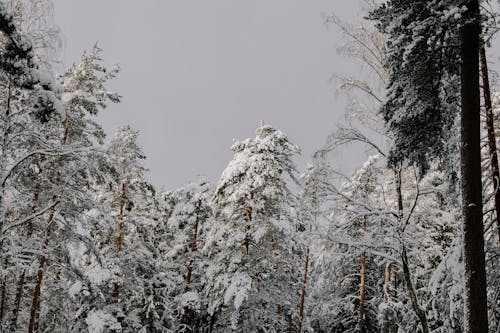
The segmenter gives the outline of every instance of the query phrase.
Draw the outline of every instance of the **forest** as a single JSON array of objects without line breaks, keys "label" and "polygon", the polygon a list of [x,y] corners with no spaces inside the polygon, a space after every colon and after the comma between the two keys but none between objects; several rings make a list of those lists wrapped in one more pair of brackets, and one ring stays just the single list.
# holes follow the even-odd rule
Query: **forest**
[{"label": "forest", "polygon": [[[487,49],[492,45],[498,28],[496,2],[483,0],[364,0],[367,10],[361,23],[351,24],[334,15],[325,16],[325,23],[341,31],[347,41],[339,50],[365,72],[338,78],[340,91],[348,97],[347,123],[325,134],[325,144],[317,149],[304,171],[297,168],[295,160],[301,149],[282,130],[261,121],[254,136],[228,144],[234,155],[216,183],[198,179],[179,189],[159,190],[148,181],[138,131],[129,126],[120,127],[109,139],[95,116],[112,104],[120,103],[121,93],[109,90],[109,83],[120,74],[120,68],[103,65],[104,51],[97,45],[87,50],[67,69],[59,74],[51,64],[61,32],[46,19],[51,0],[13,0],[0,3],[0,332],[231,332],[488,333],[500,332],[500,176],[498,154],[500,135],[500,93],[495,92],[495,73],[488,69]],[[343,154],[355,144],[369,152],[368,157],[349,174],[338,171],[332,161],[333,154]]]}]

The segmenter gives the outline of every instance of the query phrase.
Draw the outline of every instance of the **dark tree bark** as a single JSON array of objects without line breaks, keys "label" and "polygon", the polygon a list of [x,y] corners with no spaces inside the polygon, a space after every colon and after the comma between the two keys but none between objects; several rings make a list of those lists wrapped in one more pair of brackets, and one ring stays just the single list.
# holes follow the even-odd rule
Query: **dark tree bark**
[{"label": "dark tree bark", "polygon": [[[384,292],[384,303],[386,303],[387,304],[389,300],[388,289],[390,283],[391,277],[391,262],[386,265],[385,277]],[[381,329],[381,333],[388,333],[389,325],[389,310],[385,308],[384,312]]]},{"label": "dark tree bark", "polygon": [[488,143],[488,150],[491,162],[490,167],[491,171],[493,188],[495,192],[494,198],[498,237],[498,242],[500,242],[500,191],[498,187],[500,178],[498,157],[496,145],[496,138],[494,126],[494,121],[489,80],[488,68],[484,43],[481,44],[480,51],[480,57],[483,95],[486,118],[486,123]]},{"label": "dark tree bark", "polygon": [[[41,291],[42,287],[43,277],[45,266],[47,261],[47,257],[45,254],[40,257],[39,268],[37,274],[37,280],[34,291],[30,312],[30,317],[28,331],[29,333],[33,333],[36,329],[38,314],[40,306]],[[50,232],[55,213],[55,206],[47,219],[47,234],[43,244],[43,250],[46,251],[49,243]]]},{"label": "dark tree bark", "polygon": [[[118,254],[121,252],[123,240],[123,228],[124,210],[126,191],[125,183],[122,183],[120,191],[120,200],[119,213],[118,220],[119,220],[117,228],[118,229],[116,241],[116,253]],[[120,287],[118,282],[114,282],[113,295],[116,303],[119,303],[119,291]]]},{"label": "dark tree bark", "polygon": [[304,269],[303,281],[303,285],[301,295],[299,311],[299,315],[298,328],[297,332],[300,333],[302,332],[303,319],[304,315],[305,296],[306,292],[307,282],[308,277],[310,252],[309,247],[306,252],[306,257]]},{"label": "dark tree bark", "polygon": [[469,333],[488,333],[486,281],[482,206],[481,158],[480,153],[480,103],[479,80],[480,20],[478,0],[468,0],[467,9],[464,15],[464,25],[460,28],[461,48],[461,177],[462,209],[464,223],[463,230],[464,244],[465,282],[465,331]]},{"label": "dark tree bark", "polygon": [[1,299],[0,304],[0,329],[1,331],[1,326],[3,322],[4,315],[6,303],[6,284],[7,282],[5,277],[3,278],[0,290],[0,295]]},{"label": "dark tree bark", "polygon": [[10,326],[10,330],[14,332],[17,328],[17,323],[19,314],[20,306],[23,294],[23,292],[25,281],[25,272],[24,270],[19,278],[16,294],[15,299],[15,305],[12,312],[12,316]]}]

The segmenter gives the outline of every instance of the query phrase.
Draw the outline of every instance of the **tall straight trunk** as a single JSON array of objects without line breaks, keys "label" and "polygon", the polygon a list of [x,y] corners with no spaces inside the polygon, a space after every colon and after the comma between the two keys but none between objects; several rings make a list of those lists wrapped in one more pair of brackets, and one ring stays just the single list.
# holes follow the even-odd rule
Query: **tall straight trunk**
[{"label": "tall straight trunk", "polygon": [[484,43],[482,43],[480,49],[480,56],[481,70],[483,94],[486,117],[486,123],[488,143],[488,149],[491,162],[490,166],[491,170],[493,189],[495,194],[494,197],[496,217],[498,237],[498,242],[500,242],[500,191],[498,187],[500,178],[499,165],[496,144],[496,138],[494,126],[494,119],[491,96],[488,67]]},{"label": "tall straight trunk", "polygon": [[310,250],[311,249],[307,248],[306,255],[303,278],[303,283],[300,302],[299,313],[298,330],[296,332],[301,333],[303,321],[304,313],[305,298],[307,283],[309,266]]},{"label": "tall straight trunk", "polygon": [[[391,277],[391,273],[392,267],[390,262],[386,266],[385,276],[384,291],[384,302],[387,306],[389,299],[389,292],[388,288],[390,283]],[[381,329],[381,333],[388,333],[389,325],[389,310],[386,308],[384,311]]]},{"label": "tall straight trunk", "polygon": [[461,44],[461,156],[461,183],[463,226],[465,277],[465,331],[469,333],[488,333],[487,303],[485,263],[482,205],[481,162],[480,149],[480,104],[479,81],[479,48],[480,44],[479,5],[478,0],[469,0],[466,6],[467,10],[463,13],[464,23],[460,30]]},{"label": "tall straight trunk", "polygon": [[[361,333],[365,332],[365,317],[366,317],[364,304],[365,296],[365,291],[366,269],[366,252],[361,253],[360,281],[360,290],[359,294],[360,298],[359,313],[359,323],[358,321],[359,332]],[[367,222],[367,217],[364,217],[363,224],[363,238],[367,237],[366,236]]]},{"label": "tall straight trunk", "polygon": [[[15,305],[12,312],[12,316],[10,326],[10,331],[15,331],[17,328],[17,322],[19,314],[21,302],[22,302],[24,286],[26,282],[26,273],[24,269],[19,278],[14,303]],[[40,193],[40,184],[39,175],[41,172],[41,168],[35,180],[34,192],[33,197],[32,213],[35,213],[37,209]],[[33,226],[31,220],[27,227],[27,234],[29,239],[33,233]],[[38,161],[37,163],[40,169],[40,164]],[[45,241],[48,242],[48,240]]]},{"label": "tall straight trunk", "polygon": [[[44,253],[40,258],[38,271],[37,276],[37,281],[34,292],[31,306],[29,323],[28,332],[33,333],[35,329],[36,325],[36,320],[38,316],[40,301],[42,283],[43,279],[43,275],[47,259],[47,257]],[[55,212],[55,208],[53,208],[47,220],[47,227],[46,231],[47,235],[43,244],[43,250],[45,251],[48,246],[51,227],[54,218]]]},{"label": "tall straight trunk", "polygon": [[11,321],[10,326],[10,330],[14,332],[17,328],[17,323],[23,292],[23,290],[25,282],[25,272],[24,269],[19,279],[18,284],[16,292],[14,308],[13,309]]},{"label": "tall straight trunk", "polygon": [[[118,229],[116,241],[116,252],[119,254],[121,251],[123,239],[123,228],[124,210],[126,190],[125,183],[122,183],[120,193],[120,199],[119,214],[118,218],[119,222],[118,223]],[[115,302],[118,303],[119,299],[119,285],[116,281],[114,284],[114,293]]]}]

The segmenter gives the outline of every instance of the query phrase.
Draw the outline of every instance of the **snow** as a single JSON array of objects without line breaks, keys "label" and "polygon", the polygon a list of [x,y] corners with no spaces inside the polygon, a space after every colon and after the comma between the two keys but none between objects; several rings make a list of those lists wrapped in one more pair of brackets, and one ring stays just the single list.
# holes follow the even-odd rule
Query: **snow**
[{"label": "snow", "polygon": [[101,285],[110,280],[112,276],[112,274],[110,270],[102,267],[98,264],[94,263],[89,266],[89,267],[85,269],[85,275],[93,284],[97,285]]},{"label": "snow", "polygon": [[121,330],[121,326],[112,315],[104,312],[100,310],[91,310],[85,320],[88,327],[88,333],[102,333],[107,332],[113,330],[117,330],[117,331]]},{"label": "snow", "polygon": [[232,276],[230,283],[225,292],[224,299],[224,304],[228,305],[232,302],[234,306],[237,310],[242,306],[243,302],[248,296],[248,292],[250,291],[252,284],[252,280],[247,273],[237,273]]},{"label": "snow", "polygon": [[79,281],[77,281],[71,285],[68,290],[68,293],[70,297],[74,297],[78,295],[80,292],[82,288],[82,283]]}]

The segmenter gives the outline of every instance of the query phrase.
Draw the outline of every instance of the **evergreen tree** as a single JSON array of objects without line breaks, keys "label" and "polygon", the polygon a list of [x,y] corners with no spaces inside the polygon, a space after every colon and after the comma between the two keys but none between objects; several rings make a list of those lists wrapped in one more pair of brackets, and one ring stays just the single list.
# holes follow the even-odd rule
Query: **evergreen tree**
[{"label": "evergreen tree", "polygon": [[296,306],[299,300],[300,280],[299,262],[302,248],[294,242],[296,230],[295,222],[291,210],[295,201],[285,177],[295,178],[295,168],[291,158],[298,152],[298,148],[289,142],[288,138],[280,131],[263,124],[257,129],[255,138],[235,143],[232,147],[235,156],[223,173],[216,188],[214,198],[215,223],[210,228],[206,247],[211,263],[207,270],[208,287],[206,292],[209,300],[209,314],[213,316],[212,327],[218,330],[241,330],[247,332],[279,331],[292,326],[296,318]]}]

